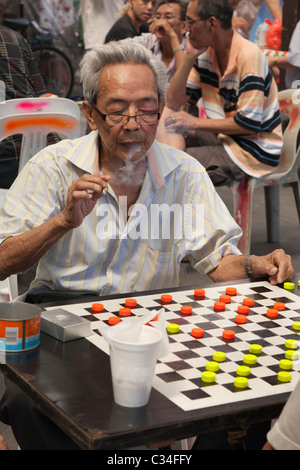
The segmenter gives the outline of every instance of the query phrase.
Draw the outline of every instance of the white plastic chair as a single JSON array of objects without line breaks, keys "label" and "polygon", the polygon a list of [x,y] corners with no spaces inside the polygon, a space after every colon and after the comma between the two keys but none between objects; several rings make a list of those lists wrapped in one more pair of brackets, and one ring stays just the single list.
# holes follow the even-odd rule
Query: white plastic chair
[{"label": "white plastic chair", "polygon": [[[38,98],[24,98],[5,101],[0,102],[0,141],[10,136],[18,134],[23,134],[19,164],[19,173],[32,156],[47,146],[47,137],[49,133],[55,132],[61,137],[73,139],[81,135],[81,122],[80,109],[78,104],[66,98],[44,97]],[[18,296],[18,286],[17,275],[12,275],[7,279],[8,283],[8,290],[10,301]]]},{"label": "white plastic chair", "polygon": [[24,166],[28,160],[47,145],[47,135],[52,132],[55,132],[62,136],[73,139],[80,136],[80,110],[78,105],[71,100],[65,98],[44,97],[36,98],[16,99],[0,102],[0,140],[15,134],[23,134],[19,165],[19,172]]},{"label": "white plastic chair", "polygon": [[289,121],[283,137],[283,147],[279,164],[274,171],[270,174],[261,178],[246,177],[240,182],[234,181],[230,186],[233,193],[234,209],[234,218],[243,230],[243,234],[239,244],[239,248],[244,255],[249,255],[251,242],[252,202],[253,191],[257,187],[264,187],[265,193],[266,218],[267,224],[267,236],[269,242],[274,243],[279,241],[279,194],[280,184],[292,186],[294,194],[299,220],[300,221],[299,177],[298,172],[300,165],[300,148],[299,143],[300,119],[300,106],[297,101],[294,89],[284,90],[279,92],[279,101],[280,111],[288,115]]}]

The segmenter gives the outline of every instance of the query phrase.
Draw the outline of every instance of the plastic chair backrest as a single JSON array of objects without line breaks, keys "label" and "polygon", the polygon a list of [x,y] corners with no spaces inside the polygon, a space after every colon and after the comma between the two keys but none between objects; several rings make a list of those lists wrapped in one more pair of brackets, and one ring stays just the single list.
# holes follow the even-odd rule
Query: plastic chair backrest
[{"label": "plastic chair backrest", "polygon": [[297,159],[298,151],[298,139],[300,128],[300,106],[295,95],[295,89],[281,90],[278,95],[280,111],[289,117],[289,122],[287,127],[285,130],[283,138],[283,147],[279,165],[272,174],[272,176],[279,175],[284,175],[291,171],[294,166]]},{"label": "plastic chair backrest", "polygon": [[79,137],[81,132],[80,125],[80,110],[78,104],[66,98],[56,98],[41,97],[39,98],[26,98],[9,100],[0,103],[0,141],[10,136],[17,134],[22,134],[23,136],[20,155],[19,172],[30,158],[47,145],[47,135],[52,132],[71,139]]}]

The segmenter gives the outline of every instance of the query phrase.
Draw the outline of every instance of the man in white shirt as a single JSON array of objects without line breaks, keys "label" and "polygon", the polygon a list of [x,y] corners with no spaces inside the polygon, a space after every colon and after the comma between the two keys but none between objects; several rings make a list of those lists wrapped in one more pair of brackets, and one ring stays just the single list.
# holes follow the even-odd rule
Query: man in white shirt
[{"label": "man in white shirt", "polygon": [[[165,146],[154,139],[164,101],[165,71],[163,64],[152,57],[150,52],[135,44],[110,44],[87,53],[82,64],[83,87],[86,98],[82,107],[93,133],[73,141],[65,140],[42,151],[29,162],[11,189],[0,213],[0,272],[2,280],[14,273],[24,271],[38,261],[37,274],[30,291],[91,291],[100,295],[173,286],[180,282],[180,261],[188,255],[194,268],[216,280],[245,278],[244,267],[245,259],[236,247],[241,233],[225,206],[217,196],[202,166],[183,152]],[[159,226],[152,209],[166,205],[170,208],[177,203],[181,217],[185,209],[199,214],[196,223],[191,216],[180,228],[180,234],[161,237],[150,233],[151,227]],[[291,275],[292,268],[289,258],[280,250],[264,257],[257,257],[247,260],[254,275],[269,275],[275,282],[281,282]],[[148,233],[139,235],[137,228],[139,222],[145,228],[145,219],[149,220]],[[100,69],[98,59],[110,64]],[[106,233],[106,226],[113,227],[113,233]],[[145,258],[144,267],[137,261]],[[108,62],[112,56],[118,63]],[[199,207],[205,212],[202,218]],[[144,59],[151,65],[144,65]],[[129,59],[135,63],[126,63]]]},{"label": "man in white shirt", "polygon": [[[0,247],[0,271],[2,280],[13,273],[26,269],[39,260],[37,276],[30,290],[37,293],[57,290],[61,292],[92,291],[97,295],[159,288],[180,284],[180,265],[183,258],[188,255],[195,269],[207,274],[215,281],[246,278],[245,264],[252,276],[265,276],[274,284],[291,277],[293,270],[289,256],[279,249],[265,256],[247,259],[236,249],[241,231],[216,193],[203,168],[198,162],[184,153],[156,142],[155,137],[160,114],[163,108],[166,77],[165,67],[142,46],[135,44],[110,44],[86,53],[81,65],[84,96],[83,110],[92,131],[90,135],[72,141],[66,140],[41,152],[29,162],[15,182],[1,211],[0,222],[2,243]],[[10,381],[0,404],[0,419],[11,425],[21,449],[41,449],[74,448],[74,444],[40,413]],[[171,220],[151,209],[163,207],[174,211],[174,225],[165,222]]]}]

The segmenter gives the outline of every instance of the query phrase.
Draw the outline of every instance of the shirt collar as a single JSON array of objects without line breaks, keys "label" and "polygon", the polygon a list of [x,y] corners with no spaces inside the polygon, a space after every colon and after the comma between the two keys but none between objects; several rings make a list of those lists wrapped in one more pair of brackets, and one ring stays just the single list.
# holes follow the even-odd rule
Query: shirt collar
[{"label": "shirt collar", "polygon": [[[234,29],[232,39],[229,55],[228,63],[225,71],[223,76],[227,75],[235,71],[237,66],[237,58],[240,52],[241,47],[244,40]],[[221,76],[218,63],[216,54],[214,48],[209,48],[208,52],[215,71]]]},{"label": "shirt collar", "polygon": [[75,152],[73,146],[71,150],[70,155],[66,157],[75,165],[86,172],[91,174],[95,172],[98,164],[99,146],[99,135],[98,131],[91,131],[90,133],[82,138],[76,139],[73,144],[76,145]]},{"label": "shirt collar", "polygon": [[[162,187],[164,185],[164,181],[168,174],[181,164],[180,152],[166,145],[162,144],[155,140],[147,153],[148,163],[149,167],[148,168],[149,175],[154,185],[158,188]],[[99,141],[99,136],[98,131],[92,131],[86,137],[75,140],[73,144],[77,146],[74,152],[74,148],[73,146],[68,159],[75,165],[84,171],[91,174],[99,171],[98,161]]]},{"label": "shirt collar", "polygon": [[149,175],[157,189],[163,186],[165,178],[176,168],[180,165],[182,161],[180,157],[180,151],[178,151],[174,148],[170,147],[167,145],[162,144],[155,140],[148,152]]}]

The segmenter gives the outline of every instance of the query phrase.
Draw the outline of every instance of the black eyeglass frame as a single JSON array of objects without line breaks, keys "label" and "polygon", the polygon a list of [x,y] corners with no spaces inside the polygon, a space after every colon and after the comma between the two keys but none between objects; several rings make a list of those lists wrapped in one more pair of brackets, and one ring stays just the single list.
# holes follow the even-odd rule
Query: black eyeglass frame
[{"label": "black eyeglass frame", "polygon": [[192,27],[194,23],[196,23],[198,21],[204,21],[200,18],[193,20],[187,17],[186,16],[185,20],[190,28],[191,27]]},{"label": "black eyeglass frame", "polygon": [[[121,123],[109,124],[107,125],[112,126],[123,125],[121,126],[127,125],[130,119],[130,118],[134,118],[137,123],[141,125],[154,125],[159,121],[160,117],[160,112],[153,112],[149,113],[143,113],[131,116],[132,115],[120,114],[118,116],[127,118],[127,122],[125,123]],[[142,122],[142,123],[137,120],[139,116],[143,116],[146,115],[157,115],[157,121],[153,123]],[[111,115],[115,115],[117,114],[110,113],[104,114],[98,109],[94,103],[91,103],[93,107],[101,118],[103,119],[103,121],[107,123],[106,118]]]}]

